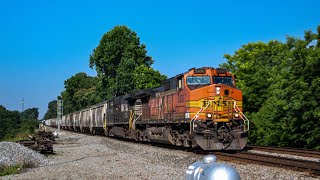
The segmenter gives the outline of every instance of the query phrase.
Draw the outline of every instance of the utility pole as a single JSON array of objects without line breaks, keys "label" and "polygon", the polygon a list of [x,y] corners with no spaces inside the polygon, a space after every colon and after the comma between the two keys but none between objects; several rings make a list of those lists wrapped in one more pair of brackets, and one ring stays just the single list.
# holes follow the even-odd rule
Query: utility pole
[{"label": "utility pole", "polygon": [[63,114],[63,100],[59,99],[57,102],[57,120],[58,132],[60,132],[60,127],[61,121]]},{"label": "utility pole", "polygon": [[24,110],[24,98],[22,98],[21,103],[21,112],[25,111]]}]

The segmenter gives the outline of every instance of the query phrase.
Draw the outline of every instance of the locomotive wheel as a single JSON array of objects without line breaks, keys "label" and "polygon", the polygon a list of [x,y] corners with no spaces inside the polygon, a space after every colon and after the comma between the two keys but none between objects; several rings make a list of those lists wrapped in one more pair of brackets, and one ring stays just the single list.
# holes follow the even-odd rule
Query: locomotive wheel
[{"label": "locomotive wheel", "polygon": [[140,138],[140,132],[139,131],[134,135],[136,135],[135,138],[136,141],[140,141],[139,136]]},{"label": "locomotive wheel", "polygon": [[223,143],[224,148],[225,148],[229,147],[231,143],[234,138],[231,132],[231,130],[229,126],[228,127],[222,126],[218,131],[218,135],[219,141]]}]

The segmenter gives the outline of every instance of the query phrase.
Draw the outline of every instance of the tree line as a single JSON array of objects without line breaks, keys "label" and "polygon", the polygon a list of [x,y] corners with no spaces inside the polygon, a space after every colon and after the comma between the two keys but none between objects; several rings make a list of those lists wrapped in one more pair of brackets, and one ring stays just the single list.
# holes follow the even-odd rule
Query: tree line
[{"label": "tree line", "polygon": [[320,149],[319,138],[320,140],[320,26],[318,26],[316,34],[309,30],[304,32],[304,39],[287,36],[286,41],[284,42],[273,40],[267,43],[259,42],[248,43],[236,51],[234,55],[224,55],[227,61],[219,66],[229,70],[237,76],[237,85],[243,92],[243,105],[245,114],[248,116],[252,124],[249,136],[250,143],[263,145],[284,146],[303,148],[311,148]]},{"label": "tree line", "polygon": [[38,113],[38,108],[34,108],[26,109],[26,110],[22,112],[14,111],[7,110],[4,106],[0,105],[0,141],[13,139],[18,138],[25,138],[28,134],[32,134],[37,127],[39,123],[38,119],[39,111]]}]

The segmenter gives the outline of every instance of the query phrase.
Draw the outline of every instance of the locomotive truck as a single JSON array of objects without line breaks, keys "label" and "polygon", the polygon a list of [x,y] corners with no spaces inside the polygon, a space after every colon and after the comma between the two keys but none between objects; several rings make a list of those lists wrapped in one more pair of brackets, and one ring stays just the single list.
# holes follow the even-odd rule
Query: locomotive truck
[{"label": "locomotive truck", "polygon": [[[236,87],[234,75],[224,69],[208,67],[192,68],[186,72],[175,76],[166,80],[162,86],[157,88],[147,89],[113,98],[87,108],[63,116],[61,122],[61,128],[66,130],[124,138],[133,139],[137,141],[144,141],[162,143],[193,148],[201,147],[204,150],[239,150],[243,149],[247,142],[249,126],[249,121],[242,112],[242,91]],[[55,127],[58,125],[57,119],[50,119],[45,121],[47,125]]]}]

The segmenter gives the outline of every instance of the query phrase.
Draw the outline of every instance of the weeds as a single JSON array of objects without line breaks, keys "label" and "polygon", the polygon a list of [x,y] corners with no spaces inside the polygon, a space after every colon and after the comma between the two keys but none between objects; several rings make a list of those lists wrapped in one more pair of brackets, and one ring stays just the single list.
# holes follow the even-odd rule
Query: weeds
[{"label": "weeds", "polygon": [[23,169],[35,167],[36,166],[32,163],[22,163],[24,164],[20,164],[13,166],[0,166],[0,176],[5,176],[7,175],[20,173]]},{"label": "weeds", "polygon": [[0,169],[0,176],[5,176],[7,175],[19,173],[22,169],[22,165],[17,165],[15,166],[1,166]]},{"label": "weeds", "polygon": [[7,138],[2,140],[2,141],[15,142],[20,140],[24,140],[29,139],[29,135],[32,133],[29,132],[21,132],[17,133],[15,136],[9,137]]}]

